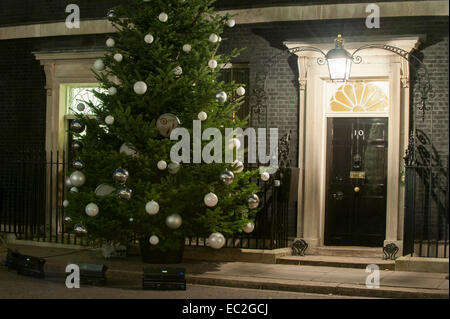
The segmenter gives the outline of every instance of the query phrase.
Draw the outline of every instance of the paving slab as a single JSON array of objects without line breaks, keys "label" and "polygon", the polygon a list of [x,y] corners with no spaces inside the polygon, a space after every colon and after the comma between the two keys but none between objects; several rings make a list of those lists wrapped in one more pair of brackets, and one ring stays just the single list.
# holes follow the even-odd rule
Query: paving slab
[{"label": "paving slab", "polygon": [[[447,274],[440,274],[388,271],[380,270],[381,287],[372,289],[365,287],[367,273],[362,269],[314,266],[273,264],[237,262],[186,262],[175,266],[186,268],[188,283],[195,284],[288,291],[353,296],[396,298],[449,298]],[[125,259],[104,259],[99,251],[87,250],[76,250],[22,246],[10,247],[17,248],[21,253],[39,257],[47,257],[46,270],[63,273],[67,264],[72,262],[101,263],[108,267],[107,275],[109,284],[115,287],[127,287],[131,289],[140,289],[142,277],[142,269],[150,264],[142,263],[138,256],[130,256]],[[163,265],[167,267],[172,265]]]}]

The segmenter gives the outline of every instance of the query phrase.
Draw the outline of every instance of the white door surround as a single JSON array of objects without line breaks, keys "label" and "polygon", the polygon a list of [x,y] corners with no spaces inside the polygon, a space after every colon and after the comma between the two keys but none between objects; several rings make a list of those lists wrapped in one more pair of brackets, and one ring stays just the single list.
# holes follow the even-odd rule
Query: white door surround
[{"label": "white door surround", "polygon": [[[299,180],[297,237],[306,240],[309,246],[308,252],[313,254],[317,252],[317,247],[323,246],[324,242],[326,179],[326,119],[324,101],[324,94],[329,77],[327,65],[318,65],[317,60],[319,53],[305,51],[297,53],[298,58],[300,98],[299,105],[299,163],[300,173]],[[401,248],[403,233],[403,211],[404,191],[400,181],[403,157],[408,141],[409,105],[409,65],[403,58],[392,52],[379,49],[366,49],[358,52],[362,59],[362,63],[352,65],[350,80],[356,80],[381,79],[389,81],[389,132],[387,182],[386,231],[385,243],[394,242]],[[352,42],[350,38],[346,38],[345,47],[351,54],[356,48],[368,43],[379,44],[388,44],[402,49],[409,52],[419,44],[419,37],[405,37],[392,40],[382,40],[366,42]],[[333,42],[324,43],[304,42],[285,42],[288,48],[299,46],[315,46],[326,52],[333,48]],[[355,117],[362,113],[352,113],[346,116]]]}]

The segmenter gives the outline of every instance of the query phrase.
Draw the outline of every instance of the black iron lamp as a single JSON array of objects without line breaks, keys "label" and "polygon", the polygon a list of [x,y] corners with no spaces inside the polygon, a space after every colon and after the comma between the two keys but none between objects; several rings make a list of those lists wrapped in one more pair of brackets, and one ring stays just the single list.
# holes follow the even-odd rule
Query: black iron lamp
[{"label": "black iron lamp", "polygon": [[330,77],[331,81],[346,81],[349,79],[352,61],[352,56],[344,47],[344,40],[340,33],[335,40],[335,48],[329,51],[325,56],[328,65]]}]

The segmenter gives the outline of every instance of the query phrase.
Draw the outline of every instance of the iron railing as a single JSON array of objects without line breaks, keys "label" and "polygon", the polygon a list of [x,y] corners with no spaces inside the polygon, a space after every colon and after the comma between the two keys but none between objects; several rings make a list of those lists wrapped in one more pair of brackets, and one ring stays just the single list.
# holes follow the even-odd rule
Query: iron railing
[{"label": "iron railing", "polygon": [[[79,245],[92,245],[85,236],[76,236],[64,223],[64,210],[63,203],[67,190],[65,186],[68,158],[66,152],[19,152],[14,152],[15,156],[9,156],[5,153],[0,158],[0,232],[11,233],[15,234],[17,239]],[[287,196],[289,196],[289,170],[284,169],[279,171],[267,182],[261,182],[258,178],[258,183],[263,183],[260,195],[260,209],[255,222],[255,230],[249,235],[238,234],[231,238],[227,238],[226,247],[234,247],[262,249],[271,249],[283,247],[287,247],[287,217],[288,209]],[[201,237],[187,239],[186,244],[192,246],[201,246],[206,245],[206,239]]]}]

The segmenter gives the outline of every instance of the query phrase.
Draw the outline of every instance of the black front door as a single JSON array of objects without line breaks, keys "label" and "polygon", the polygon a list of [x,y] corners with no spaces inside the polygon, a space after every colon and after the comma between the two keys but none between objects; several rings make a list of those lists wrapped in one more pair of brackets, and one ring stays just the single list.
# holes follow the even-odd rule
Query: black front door
[{"label": "black front door", "polygon": [[329,118],[327,125],[327,168],[325,230],[325,245],[382,246],[385,237],[386,221],[386,194],[387,172],[388,122],[387,118]]}]

